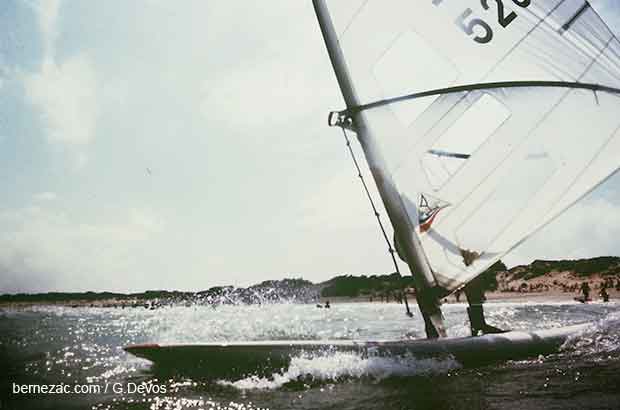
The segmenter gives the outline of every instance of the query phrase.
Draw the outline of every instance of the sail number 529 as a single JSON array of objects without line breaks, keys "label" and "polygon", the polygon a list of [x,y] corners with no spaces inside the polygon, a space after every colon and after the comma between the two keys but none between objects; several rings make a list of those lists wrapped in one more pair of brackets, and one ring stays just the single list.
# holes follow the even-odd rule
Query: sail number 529
[{"label": "sail number 529", "polygon": [[[471,17],[473,12],[471,8],[467,8],[455,21],[455,24],[465,33],[470,36],[473,36],[473,40],[481,44],[489,43],[493,38],[494,32],[490,25],[484,19],[477,17]],[[504,5],[504,0],[479,0],[482,6],[486,11],[491,9],[490,3],[494,1],[496,5],[498,17],[498,22],[503,28],[507,28],[518,16],[515,12],[506,13]],[[522,8],[526,8],[530,6],[532,0],[510,0],[516,5]],[[438,6],[442,4],[444,0],[432,0],[433,5]]]}]

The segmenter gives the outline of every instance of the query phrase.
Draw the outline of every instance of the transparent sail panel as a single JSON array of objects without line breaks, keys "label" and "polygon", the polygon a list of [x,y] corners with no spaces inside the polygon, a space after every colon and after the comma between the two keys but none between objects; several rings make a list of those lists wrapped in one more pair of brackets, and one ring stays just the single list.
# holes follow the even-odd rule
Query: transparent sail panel
[{"label": "transparent sail panel", "polygon": [[469,107],[434,143],[422,158],[422,165],[429,183],[435,191],[440,189],[456,174],[467,161],[491,136],[510,116],[510,112],[504,105],[488,94],[483,94],[481,98]]},{"label": "transparent sail panel", "polygon": [[[348,72],[362,107],[360,113],[368,127],[368,132],[397,188],[412,225],[418,234],[438,285],[450,292],[469,281],[616,171],[620,163],[620,132],[620,98],[615,89],[620,88],[620,44],[589,3],[579,0],[545,0],[463,1],[447,0],[391,1],[388,7],[383,1],[327,2],[339,17],[334,19]],[[406,96],[430,91],[424,96]]]}]

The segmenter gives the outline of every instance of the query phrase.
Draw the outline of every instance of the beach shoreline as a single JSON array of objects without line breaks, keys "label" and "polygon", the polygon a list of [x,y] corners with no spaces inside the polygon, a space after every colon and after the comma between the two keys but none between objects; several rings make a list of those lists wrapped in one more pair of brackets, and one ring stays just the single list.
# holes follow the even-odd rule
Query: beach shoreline
[{"label": "beach shoreline", "polygon": [[[204,304],[183,302],[179,303],[160,303],[135,299],[117,299],[113,298],[93,301],[87,300],[41,301],[24,301],[0,302],[0,309],[21,309],[33,307],[54,306],[81,308],[142,308],[147,308],[151,309],[166,306],[200,306]],[[537,292],[503,292],[495,291],[486,293],[486,303],[514,302],[519,303],[542,303],[546,302],[555,303],[577,303],[576,298],[582,295],[577,292],[565,292],[552,290]],[[298,302],[306,304],[325,304],[328,300],[331,306],[342,303],[370,303],[379,304],[390,303],[403,304],[392,297],[387,300],[376,297],[363,296],[351,297],[320,297],[314,301]],[[442,300],[443,304],[467,303],[465,295],[461,295],[458,301],[454,293]],[[620,301],[620,292],[614,289],[609,290],[610,302]],[[591,293],[592,302],[602,302],[602,299],[594,288]],[[408,294],[407,299],[412,308],[416,306],[415,295]]]}]

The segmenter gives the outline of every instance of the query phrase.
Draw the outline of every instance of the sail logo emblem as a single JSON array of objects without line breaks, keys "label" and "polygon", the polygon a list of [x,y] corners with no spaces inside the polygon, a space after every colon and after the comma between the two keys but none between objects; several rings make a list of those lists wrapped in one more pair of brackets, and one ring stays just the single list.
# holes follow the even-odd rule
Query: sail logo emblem
[{"label": "sail logo emblem", "polygon": [[421,194],[419,208],[419,217],[418,219],[420,232],[423,233],[428,231],[431,227],[436,217],[441,210],[449,206],[450,204],[446,202],[428,195]]}]

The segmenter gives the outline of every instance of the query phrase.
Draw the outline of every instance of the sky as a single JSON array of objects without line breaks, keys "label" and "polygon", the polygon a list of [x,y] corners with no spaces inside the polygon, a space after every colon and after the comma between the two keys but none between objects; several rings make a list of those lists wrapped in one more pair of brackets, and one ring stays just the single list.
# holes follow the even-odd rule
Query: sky
[{"label": "sky", "polygon": [[[6,0],[0,4],[0,293],[60,291],[142,291],[148,289],[199,290],[218,285],[246,286],[263,280],[299,277],[318,282],[339,274],[392,273],[393,267],[338,130],[326,126],[327,112],[344,107],[310,1],[185,1],[179,4],[161,0],[87,2]],[[617,175],[504,259],[511,266],[535,259],[573,258],[620,254],[620,179]],[[611,0],[595,2],[612,27],[620,30],[620,7]]]}]

